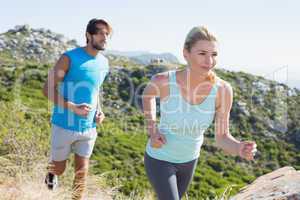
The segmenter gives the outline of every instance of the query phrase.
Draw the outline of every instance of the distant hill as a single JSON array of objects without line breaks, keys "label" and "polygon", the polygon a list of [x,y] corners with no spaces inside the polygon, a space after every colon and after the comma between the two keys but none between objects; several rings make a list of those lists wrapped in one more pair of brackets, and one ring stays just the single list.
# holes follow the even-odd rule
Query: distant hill
[{"label": "distant hill", "polygon": [[157,54],[144,51],[127,51],[129,52],[123,51],[107,51],[106,54],[111,55],[109,54],[127,57],[135,62],[140,64],[143,65],[147,65],[155,63],[162,63],[175,64],[179,64],[179,61],[177,57],[170,53],[163,53]]},{"label": "distant hill", "polygon": [[106,50],[105,53],[110,54],[121,56],[128,57],[132,57],[139,56],[144,54],[148,54],[150,52],[144,51],[126,51],[110,50]]},{"label": "distant hill", "polygon": [[[46,62],[51,63],[55,62],[59,55],[65,51],[79,46],[75,40],[71,40],[62,35],[43,28],[36,29],[32,28],[28,25],[18,25],[4,33],[0,33],[0,52],[7,52],[14,58],[21,60],[35,60],[39,62]],[[177,58],[173,55],[169,53],[155,54],[144,51],[130,51],[126,52],[116,51],[107,51],[104,53],[114,61],[119,60],[127,61],[139,65],[147,65],[157,61],[160,63],[171,63],[178,64],[179,62]]]}]

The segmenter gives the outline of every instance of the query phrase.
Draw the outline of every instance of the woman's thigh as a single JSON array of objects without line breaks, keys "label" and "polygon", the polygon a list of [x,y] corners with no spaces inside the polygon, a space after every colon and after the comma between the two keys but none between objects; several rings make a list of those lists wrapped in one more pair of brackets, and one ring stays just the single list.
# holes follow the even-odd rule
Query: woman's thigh
[{"label": "woman's thigh", "polygon": [[178,188],[177,187],[176,169],[172,164],[165,161],[158,160],[149,156],[146,152],[144,158],[144,160],[146,173],[151,184],[154,189],[159,200],[179,200]]}]

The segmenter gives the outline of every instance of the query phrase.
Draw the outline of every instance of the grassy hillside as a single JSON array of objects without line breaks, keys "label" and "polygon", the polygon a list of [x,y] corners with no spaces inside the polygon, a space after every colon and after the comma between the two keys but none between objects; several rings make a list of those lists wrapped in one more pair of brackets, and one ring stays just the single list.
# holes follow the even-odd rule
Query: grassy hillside
[{"label": "grassy hillside", "polygon": [[[248,162],[234,157],[228,156],[214,146],[213,126],[207,131],[200,158],[193,181],[188,191],[189,199],[202,199],[220,197],[228,187],[232,189],[230,194],[234,194],[242,187],[261,175],[283,166],[290,165],[300,170],[300,140],[296,140],[300,125],[299,107],[300,103],[299,91],[289,89],[287,86],[244,73],[229,72],[224,70],[217,70],[218,75],[232,84],[234,91],[234,102],[231,114],[231,134],[240,139],[252,139],[257,142],[259,151],[256,161]],[[103,87],[104,98],[103,103],[104,111],[107,117],[104,123],[98,129],[99,134],[92,159],[91,174],[104,178],[106,186],[117,191],[115,198],[132,199],[142,199],[145,195],[150,198],[151,188],[146,178],[143,163],[143,156],[147,138],[144,126],[144,119],[139,108],[140,102],[139,95],[152,74],[169,69],[163,66],[129,66],[125,68],[113,68]],[[25,171],[30,171],[35,164],[37,160],[46,160],[49,153],[49,143],[51,106],[42,94],[41,89],[50,65],[28,62],[17,62],[4,54],[0,54],[0,105],[1,109],[0,116],[0,157],[18,166]],[[0,171],[0,175],[13,177],[18,175],[13,171]],[[67,182],[71,175],[67,172],[63,181]],[[131,99],[131,93],[135,93],[135,98]]]}]

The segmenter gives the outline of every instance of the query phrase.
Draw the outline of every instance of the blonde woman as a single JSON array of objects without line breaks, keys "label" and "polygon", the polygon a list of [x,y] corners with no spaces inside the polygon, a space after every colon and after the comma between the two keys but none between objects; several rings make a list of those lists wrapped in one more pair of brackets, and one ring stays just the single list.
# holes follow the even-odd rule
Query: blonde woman
[{"label": "blonde woman", "polygon": [[[194,171],[196,167],[204,137],[204,133],[215,117],[215,137],[217,146],[221,148],[226,152],[232,155],[237,155],[248,160],[252,160],[256,150],[256,144],[252,141],[239,141],[232,136],[229,131],[229,123],[230,111],[232,106],[233,96],[230,84],[216,76],[212,69],[216,66],[217,50],[217,42],[216,37],[205,28],[200,26],[192,28],[185,40],[183,52],[184,57],[187,62],[187,67],[181,70],[175,70],[157,74],[152,79],[145,89],[143,95],[143,109],[146,120],[149,137],[144,158],[146,172],[149,180],[155,191],[159,200],[177,200],[181,199],[192,179]],[[161,116],[159,124],[156,121],[156,97],[160,98],[160,112]]]}]

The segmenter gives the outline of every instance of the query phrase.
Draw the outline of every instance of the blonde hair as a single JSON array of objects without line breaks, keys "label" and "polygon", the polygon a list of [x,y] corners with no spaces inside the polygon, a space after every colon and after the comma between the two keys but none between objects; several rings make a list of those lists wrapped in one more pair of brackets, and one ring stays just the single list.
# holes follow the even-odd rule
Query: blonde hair
[{"label": "blonde hair", "polygon": [[[189,52],[190,52],[193,46],[200,40],[210,41],[213,42],[217,42],[217,40],[215,36],[210,32],[209,32],[207,28],[203,26],[196,26],[191,29],[187,35],[184,44],[184,48]],[[211,72],[207,77],[206,79],[211,82],[214,83],[216,82],[217,75],[212,71]]]}]

